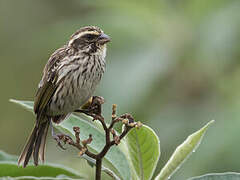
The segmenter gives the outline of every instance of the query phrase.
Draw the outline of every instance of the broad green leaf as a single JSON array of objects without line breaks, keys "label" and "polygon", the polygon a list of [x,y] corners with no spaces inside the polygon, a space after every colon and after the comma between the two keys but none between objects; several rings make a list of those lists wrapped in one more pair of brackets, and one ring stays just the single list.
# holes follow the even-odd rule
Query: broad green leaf
[{"label": "broad green leaf", "polygon": [[[73,170],[62,166],[52,164],[40,165],[36,167],[37,166],[30,165],[25,168],[19,167],[17,165],[17,156],[8,154],[6,152],[0,151],[0,177],[4,177],[4,179],[48,179],[57,179],[62,180],[69,179],[69,177],[71,177],[75,179],[80,179],[78,178],[83,177]],[[45,177],[39,177],[37,176],[47,176]]]},{"label": "broad green leaf", "polygon": [[163,168],[160,173],[155,179],[156,180],[164,180],[171,177],[175,172],[178,168],[179,169],[182,164],[191,154],[191,153],[195,151],[200,143],[207,129],[214,121],[213,119],[212,121],[211,121],[198,131],[189,136],[182,144],[178,146],[173,154],[170,158],[166,165]]},{"label": "broad green leaf", "polygon": [[[109,176],[113,178],[113,180],[120,180],[120,178],[114,174],[111,170],[103,166],[102,167],[102,171],[109,175]],[[93,159],[85,155],[84,154],[84,159],[86,159],[90,166],[92,166],[96,164],[96,161]]]},{"label": "broad green leaf", "polygon": [[[100,152],[102,149],[105,143],[105,136],[101,130],[88,121],[82,119],[78,116],[72,114],[69,118],[58,125],[55,125],[56,128],[65,133],[67,133],[73,137],[74,137],[73,127],[76,126],[80,127],[80,136],[81,140],[89,138],[89,134],[92,134],[93,140],[89,145],[90,149],[95,151],[96,152]],[[104,162],[107,166],[111,167],[114,172],[119,176],[123,178],[121,179],[127,180],[131,179],[131,174],[128,162],[126,157],[122,151],[117,146],[113,146],[104,158]],[[31,111],[33,110],[33,102],[31,101],[25,101],[11,100],[11,102],[18,104]]]},{"label": "broad green leaf", "polygon": [[160,156],[160,142],[157,135],[154,132],[150,127],[143,125],[141,128],[137,129],[135,128],[130,131],[126,137],[126,141],[128,149],[129,158],[135,171],[136,176],[137,179],[146,180],[151,179],[156,167],[158,161]]},{"label": "broad green leaf", "polygon": [[[23,176],[19,177],[4,177],[0,179],[3,180],[73,180],[73,179],[66,176],[62,177],[63,176],[53,177],[42,177],[26,176]],[[80,180],[82,179],[77,179]]]},{"label": "broad green leaf", "polygon": [[226,173],[219,173],[207,174],[202,176],[194,177],[187,180],[240,180],[240,173],[228,172]]},{"label": "broad green leaf", "polygon": [[14,177],[25,176],[44,177],[56,177],[60,175],[65,175],[74,179],[81,178],[81,177],[78,173],[74,172],[74,171],[62,166],[50,165],[42,165],[36,166],[32,165],[28,165],[26,168],[18,167],[17,163],[11,162],[3,161],[1,162],[0,163],[0,177],[8,177],[6,176]]},{"label": "broad green leaf", "polygon": [[[72,178],[65,176],[49,177],[42,177],[26,176],[22,176],[18,177],[5,177],[0,179],[3,180],[73,180]],[[82,179],[77,179],[80,180],[84,180]]]},{"label": "broad green leaf", "polygon": [[5,152],[0,150],[0,162],[3,161],[10,161],[17,162],[17,156],[12,155],[8,154]]}]

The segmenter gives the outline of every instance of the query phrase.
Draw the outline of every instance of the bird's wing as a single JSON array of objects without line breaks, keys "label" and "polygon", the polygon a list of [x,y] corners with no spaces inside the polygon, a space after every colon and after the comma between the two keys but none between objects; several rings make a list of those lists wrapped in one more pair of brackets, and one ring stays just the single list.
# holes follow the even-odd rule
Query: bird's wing
[{"label": "bird's wing", "polygon": [[34,107],[34,112],[39,115],[40,114],[42,114],[43,110],[44,112],[47,105],[51,99],[55,91],[56,91],[57,85],[52,82],[48,81],[44,83],[38,90],[35,98]]},{"label": "bird's wing", "polygon": [[57,87],[57,82],[58,76],[57,72],[56,72],[58,68],[57,68],[61,61],[66,55],[65,47],[62,47],[54,52],[52,56],[49,59],[44,69],[43,76],[41,82],[39,83],[39,87],[35,97],[34,106],[34,111],[37,115],[37,119],[42,119],[41,117],[44,113],[46,110],[46,108],[51,99],[55,92],[58,86]]}]

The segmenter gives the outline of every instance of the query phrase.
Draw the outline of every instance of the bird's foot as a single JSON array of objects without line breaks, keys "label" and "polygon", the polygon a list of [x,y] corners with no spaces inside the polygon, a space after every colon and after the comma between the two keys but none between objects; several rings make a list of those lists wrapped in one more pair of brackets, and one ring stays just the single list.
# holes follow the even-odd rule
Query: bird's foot
[{"label": "bird's foot", "polygon": [[61,143],[62,140],[64,143],[65,144],[73,141],[71,137],[67,135],[63,134],[55,134],[57,135],[53,135],[53,137],[57,142],[57,144],[61,149],[66,150],[65,146],[64,148],[63,145]]},{"label": "bird's foot", "polygon": [[104,120],[103,116],[101,115],[102,113],[102,105],[104,102],[104,98],[99,96],[94,96],[91,98],[91,102],[88,101],[86,104],[88,104],[83,106],[85,108],[83,109],[79,109],[74,111],[76,112],[83,113],[87,115],[92,117],[93,119],[93,121],[98,119],[99,120]]}]

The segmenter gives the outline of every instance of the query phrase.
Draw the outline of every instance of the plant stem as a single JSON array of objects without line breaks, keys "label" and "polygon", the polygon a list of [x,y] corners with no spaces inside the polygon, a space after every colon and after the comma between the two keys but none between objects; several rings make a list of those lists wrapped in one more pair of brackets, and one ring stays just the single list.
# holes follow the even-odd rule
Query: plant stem
[{"label": "plant stem", "polygon": [[[59,139],[64,141],[64,142],[76,147],[80,150],[79,154],[81,155],[84,154],[96,160],[96,169],[95,180],[101,180],[101,178],[102,160],[109,150],[113,145],[117,145],[119,144],[121,139],[123,139],[126,134],[133,128],[136,127],[140,127],[140,125],[134,121],[133,117],[128,113],[123,114],[119,117],[117,117],[116,112],[116,104],[113,105],[112,110],[112,120],[110,125],[108,127],[105,122],[101,112],[102,112],[102,106],[100,106],[104,103],[104,99],[102,97],[94,96],[91,103],[88,107],[88,109],[82,109],[74,111],[76,112],[80,112],[92,117],[94,121],[95,120],[99,120],[105,132],[105,145],[101,151],[97,154],[95,154],[89,151],[86,144],[90,144],[92,140],[92,136],[90,134],[88,139],[81,141],[79,137],[80,132],[80,128],[78,127],[73,127],[73,131],[75,132],[76,142],[73,141],[71,137],[65,135],[61,135],[60,134]],[[117,122],[122,122],[123,125],[124,123],[124,130],[118,137],[116,134],[113,128],[114,124],[119,123]],[[61,145],[58,141],[58,144],[61,148]],[[111,134],[113,137],[113,139],[111,139]]]},{"label": "plant stem", "polygon": [[97,160],[96,158],[96,173],[95,180],[101,180],[101,174],[102,162],[102,158],[98,158]]}]

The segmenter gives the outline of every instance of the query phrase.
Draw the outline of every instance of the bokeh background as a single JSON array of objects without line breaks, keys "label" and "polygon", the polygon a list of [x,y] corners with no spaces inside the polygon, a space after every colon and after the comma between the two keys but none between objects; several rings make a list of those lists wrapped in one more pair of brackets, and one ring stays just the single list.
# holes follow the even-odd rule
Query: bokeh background
[{"label": "bokeh background", "polygon": [[[104,112],[106,116],[110,117],[111,104],[118,103],[119,113],[130,112],[139,120],[152,127],[160,138],[161,142],[161,157],[157,169],[158,173],[175,149],[187,136],[201,127],[210,120],[215,119],[216,123],[208,131],[200,147],[172,178],[174,180],[183,180],[190,177],[212,172],[240,171],[240,160],[239,156],[240,146],[240,26],[240,0],[153,0],[149,1],[145,0],[98,1],[78,0],[43,0],[39,1],[25,0],[0,0],[0,80],[1,84],[0,103],[0,149],[12,154],[19,154],[32,128],[34,121],[34,115],[7,101],[11,98],[23,100],[32,100],[34,96],[42,74],[42,70],[48,58],[54,50],[62,46],[77,29],[85,25],[97,25],[112,37],[112,42],[108,45],[107,62],[107,70],[96,94],[104,97],[106,101]],[[49,162],[67,165],[81,172],[89,174],[89,179],[92,179],[93,170],[85,161],[77,157],[77,152],[72,150],[62,152],[49,135],[47,151],[47,158]]]}]

